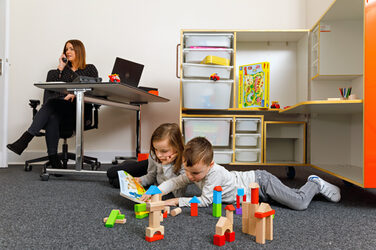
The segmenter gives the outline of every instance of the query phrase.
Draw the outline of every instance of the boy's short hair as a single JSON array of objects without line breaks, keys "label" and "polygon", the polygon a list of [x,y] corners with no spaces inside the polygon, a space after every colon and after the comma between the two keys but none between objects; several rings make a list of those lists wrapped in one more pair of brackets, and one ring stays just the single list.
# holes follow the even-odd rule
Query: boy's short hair
[{"label": "boy's short hair", "polygon": [[192,139],[186,144],[183,154],[183,160],[187,167],[190,167],[202,161],[203,164],[208,165],[212,162],[213,158],[213,149],[211,144],[206,138],[202,137],[196,137]]}]

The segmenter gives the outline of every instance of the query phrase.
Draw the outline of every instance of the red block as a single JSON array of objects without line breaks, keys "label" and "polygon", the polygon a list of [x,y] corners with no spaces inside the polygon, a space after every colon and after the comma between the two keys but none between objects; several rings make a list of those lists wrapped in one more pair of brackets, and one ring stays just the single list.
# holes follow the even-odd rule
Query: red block
[{"label": "red block", "polygon": [[163,218],[167,218],[168,214],[166,210],[163,214]]},{"label": "red block", "polygon": [[164,235],[163,235],[159,232],[157,232],[153,237],[149,237],[145,236],[145,240],[149,242],[151,242],[164,239]]},{"label": "red block", "polygon": [[236,208],[240,208],[240,196],[237,195],[236,198]]},{"label": "red block", "polygon": [[235,231],[231,232],[233,233],[226,232],[225,235],[226,241],[230,242],[235,241]]},{"label": "red block", "polygon": [[191,203],[191,216],[198,216],[198,204],[196,203]]},{"label": "red block", "polygon": [[213,240],[213,244],[218,246],[222,246],[225,245],[226,238],[225,235],[219,235],[215,234]]},{"label": "red block", "polygon": [[243,202],[246,202],[246,195],[244,194],[243,198]]}]

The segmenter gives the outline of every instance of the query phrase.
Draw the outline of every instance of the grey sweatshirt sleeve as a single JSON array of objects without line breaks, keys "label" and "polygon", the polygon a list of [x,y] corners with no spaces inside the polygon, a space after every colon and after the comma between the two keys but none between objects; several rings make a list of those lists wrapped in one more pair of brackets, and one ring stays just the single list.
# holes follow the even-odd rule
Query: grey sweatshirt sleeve
[{"label": "grey sweatshirt sleeve", "polygon": [[150,157],[149,156],[148,165],[147,174],[141,177],[140,176],[141,183],[143,186],[147,186],[155,183],[156,182],[157,168],[157,163]]},{"label": "grey sweatshirt sleeve", "polygon": [[185,187],[189,184],[191,183],[191,182],[185,174],[183,174],[168,180],[159,185],[158,188],[162,191],[163,195],[165,195],[176,190],[181,189]]},{"label": "grey sweatshirt sleeve", "polygon": [[[197,186],[201,187],[202,192],[200,197],[197,198],[200,202],[199,204],[198,202],[198,207],[207,207],[211,204],[213,203],[213,190],[215,186],[222,186],[223,179],[222,172],[215,168],[212,168],[209,172],[207,176],[199,183],[196,183]],[[189,201],[193,198],[191,197],[181,197],[183,198],[179,198],[179,207],[187,206],[189,207],[190,205]]]}]

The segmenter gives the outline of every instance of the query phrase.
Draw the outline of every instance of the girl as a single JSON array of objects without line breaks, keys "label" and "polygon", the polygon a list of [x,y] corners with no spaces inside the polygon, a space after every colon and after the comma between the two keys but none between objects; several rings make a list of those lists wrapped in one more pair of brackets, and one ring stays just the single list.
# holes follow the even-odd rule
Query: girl
[{"label": "girl", "polygon": [[[118,179],[114,178],[110,178],[110,176],[114,177],[114,171],[116,171],[116,176],[118,170],[124,170],[132,175],[144,186],[148,186],[154,184],[158,185],[167,180],[182,174],[184,171],[182,167],[182,155],[184,148],[184,144],[181,132],[179,126],[174,123],[166,123],[161,125],[153,132],[150,143],[149,160],[135,163],[127,162],[121,166],[111,169],[113,170],[106,172],[110,179],[110,183],[118,187]],[[173,193],[177,198],[185,194],[185,188],[174,191]],[[146,171],[146,162],[148,163]]]},{"label": "girl", "polygon": [[[59,128],[61,123],[68,124],[74,126],[75,122],[75,95],[71,94],[64,94],[47,90],[44,93],[44,98],[43,105],[34,117],[31,125],[18,140],[13,143],[7,145],[8,149],[19,155],[26,149],[33,137],[39,134],[41,129],[45,129],[45,136],[47,147],[47,151],[50,163],[53,168],[61,168],[62,166],[61,162],[57,155],[57,150],[59,138]],[[95,66],[91,64],[86,64],[86,55],[85,48],[82,42],[78,40],[70,40],[65,43],[62,54],[59,59],[59,64],[57,68],[48,72],[47,78],[47,82],[62,81],[67,82],[71,82],[78,76],[98,77],[98,72]]]}]

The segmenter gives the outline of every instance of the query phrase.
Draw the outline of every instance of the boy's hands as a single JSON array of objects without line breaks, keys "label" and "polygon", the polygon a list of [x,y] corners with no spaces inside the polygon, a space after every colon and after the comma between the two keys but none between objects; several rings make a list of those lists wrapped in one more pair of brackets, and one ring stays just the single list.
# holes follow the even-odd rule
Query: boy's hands
[{"label": "boy's hands", "polygon": [[147,202],[151,199],[151,195],[143,194],[141,198],[139,199],[142,201]]},{"label": "boy's hands", "polygon": [[179,204],[179,198],[172,198],[174,199],[169,199],[164,201],[165,205],[168,206],[178,206]]}]

